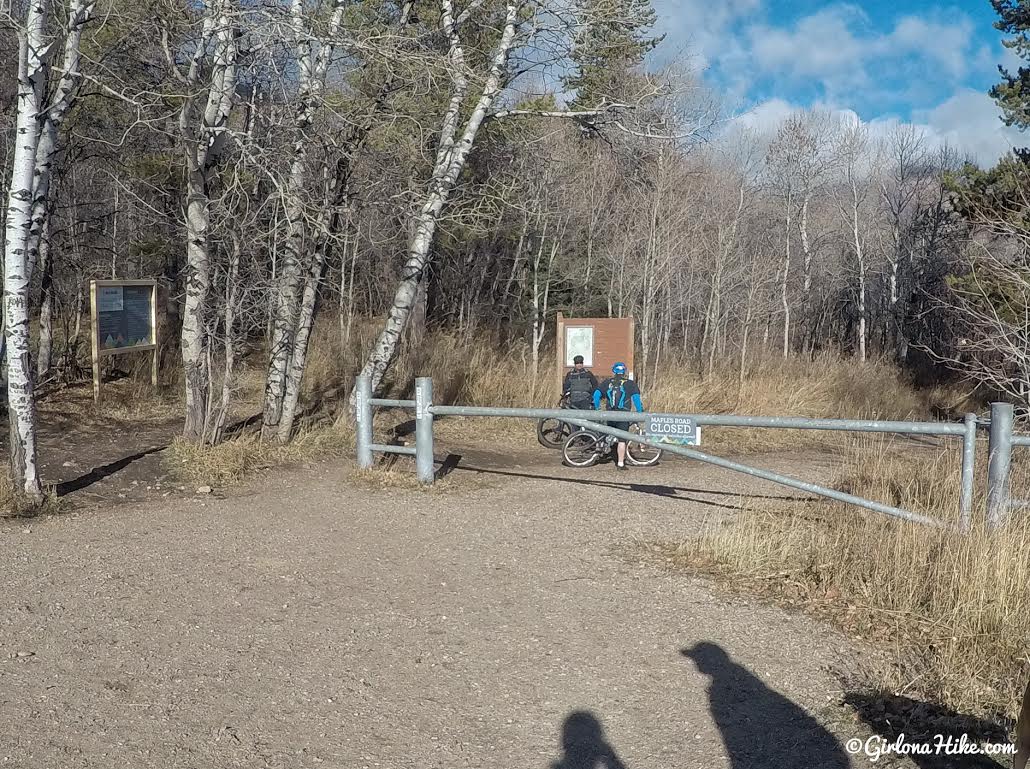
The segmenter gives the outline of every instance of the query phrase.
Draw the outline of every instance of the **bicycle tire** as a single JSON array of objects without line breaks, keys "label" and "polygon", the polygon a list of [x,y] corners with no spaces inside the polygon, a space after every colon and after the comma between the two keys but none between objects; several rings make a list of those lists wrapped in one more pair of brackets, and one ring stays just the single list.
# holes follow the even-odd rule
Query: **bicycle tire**
[{"label": "bicycle tire", "polygon": [[[645,467],[654,465],[658,463],[662,456],[662,449],[646,444],[629,441],[627,444],[626,455],[629,462],[635,466]],[[635,424],[630,432],[639,432],[639,427]]]},{"label": "bicycle tire", "polygon": [[572,432],[572,429],[569,424],[555,418],[538,420],[537,427],[537,434],[538,442],[546,448],[553,449],[561,449]]},{"label": "bicycle tire", "polygon": [[580,468],[586,468],[594,465],[600,460],[600,453],[598,449],[598,437],[587,430],[581,430],[570,435],[562,447],[563,463],[568,466]]}]

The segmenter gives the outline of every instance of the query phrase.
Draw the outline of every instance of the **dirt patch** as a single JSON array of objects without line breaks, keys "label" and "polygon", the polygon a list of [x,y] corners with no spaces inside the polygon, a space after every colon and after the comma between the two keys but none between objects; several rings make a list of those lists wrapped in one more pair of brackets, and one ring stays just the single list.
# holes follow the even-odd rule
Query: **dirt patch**
[{"label": "dirt patch", "polygon": [[[818,623],[711,591],[705,583],[610,555],[617,543],[697,531],[744,494],[776,491],[687,461],[617,474],[606,465],[573,474],[547,453],[530,466],[511,456],[501,467],[472,464],[468,451],[447,494],[352,485],[350,464],[328,463],[293,472],[270,471],[219,499],[217,494],[78,512],[25,525],[0,525],[0,563],[6,585],[0,639],[0,760],[13,767],[383,766],[387,767],[584,766],[584,755],[614,755],[632,769],[851,766],[843,740],[864,725],[832,726],[842,694],[832,671],[856,654],[855,646]],[[485,476],[488,487],[464,483]]]}]

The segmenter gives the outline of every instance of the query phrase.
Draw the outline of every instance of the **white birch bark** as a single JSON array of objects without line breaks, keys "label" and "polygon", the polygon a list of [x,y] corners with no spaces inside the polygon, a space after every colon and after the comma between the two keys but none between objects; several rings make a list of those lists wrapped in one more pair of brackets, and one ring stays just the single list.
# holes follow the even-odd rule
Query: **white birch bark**
[{"label": "white birch bark", "polygon": [[344,0],[335,0],[326,40],[316,42],[310,31],[303,0],[291,0],[290,15],[298,74],[298,100],[294,119],[293,152],[290,171],[284,195],[287,223],[286,243],[273,299],[273,311],[268,370],[266,380],[262,425],[262,438],[280,438],[280,426],[300,308],[298,304],[305,253],[307,207],[303,201],[309,180],[308,168],[311,142],[310,129],[313,123],[329,62],[335,49],[335,39],[339,32],[345,6]]},{"label": "white birch bark", "polygon": [[791,314],[789,299],[789,279],[791,263],[791,229],[793,209],[793,193],[788,193],[785,202],[785,246],[781,288],[781,302],[784,314],[782,353],[784,360],[789,356],[790,346],[790,336]]},{"label": "white birch bark", "polygon": [[11,480],[16,495],[33,504],[38,504],[43,496],[37,465],[35,405],[32,371],[30,367],[29,298],[29,248],[34,180],[46,75],[45,67],[46,45],[44,37],[49,0],[32,0],[28,6],[25,28],[19,30],[18,97],[15,149],[12,166],[6,216],[4,274],[4,332],[7,356],[7,398],[9,423]]},{"label": "white birch bark", "polygon": [[545,247],[547,226],[545,221],[544,229],[540,237],[540,242],[536,258],[534,262],[533,287],[533,319],[531,359],[532,363],[532,380],[535,397],[539,376],[539,355],[540,347],[547,330],[546,316],[548,312],[550,287],[554,261],[560,245],[561,238],[564,228],[560,226],[558,232],[553,235],[542,288],[540,284],[542,255]]},{"label": "white birch bark", "polygon": [[83,29],[91,20],[96,0],[71,0],[65,32],[61,69],[62,73],[42,120],[36,153],[32,197],[31,222],[28,244],[29,278],[34,274],[46,220],[49,216],[49,203],[54,161],[61,150],[60,130],[70,109],[74,106],[81,80],[80,61],[80,46]]},{"label": "white birch bark", "polygon": [[859,211],[859,197],[853,181],[854,199],[852,214],[852,230],[853,242],[858,268],[858,294],[859,328],[858,332],[859,342],[859,356],[861,361],[865,362],[867,358],[867,319],[866,296],[866,261],[860,234]]},{"label": "white birch bark", "polygon": [[210,75],[206,87],[206,103],[202,114],[198,114],[198,94],[185,98],[179,117],[179,127],[187,168],[187,194],[185,215],[187,268],[185,297],[181,336],[181,348],[185,379],[186,411],[184,437],[201,443],[208,433],[211,400],[210,355],[207,318],[211,268],[208,238],[210,219],[209,186],[224,143],[228,120],[235,96],[238,53],[230,0],[218,0],[206,8],[202,34],[186,75],[179,74],[181,80],[193,90],[200,86],[202,63],[210,43],[214,43]]},{"label": "white birch bark", "polygon": [[41,380],[52,367],[53,333],[53,260],[50,247],[49,230],[50,232],[49,216],[44,216],[41,235],[37,247],[40,273],[40,288],[39,339],[36,360],[36,374]]},{"label": "white birch bark", "polygon": [[452,95],[441,125],[440,140],[429,188],[414,222],[414,234],[409,243],[407,259],[384,326],[360,374],[371,377],[373,389],[377,388],[395,355],[399,338],[407,322],[418,285],[426,266],[439,217],[462,170],[484,119],[502,87],[502,79],[515,39],[518,8],[514,0],[508,0],[504,24],[482,89],[459,134],[462,108],[469,87],[465,72],[464,52],[458,30],[460,19],[455,18],[452,0],[441,0],[442,16],[441,25],[449,41],[449,72],[452,83]]}]

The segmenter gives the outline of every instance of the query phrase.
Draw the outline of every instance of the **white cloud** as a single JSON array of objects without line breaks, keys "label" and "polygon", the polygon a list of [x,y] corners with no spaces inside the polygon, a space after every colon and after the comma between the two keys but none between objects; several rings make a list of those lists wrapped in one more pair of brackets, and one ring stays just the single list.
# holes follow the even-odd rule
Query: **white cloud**
[{"label": "white cloud", "polygon": [[906,73],[930,68],[954,84],[967,74],[970,61],[977,58],[972,50],[975,28],[968,16],[958,13],[945,20],[928,16],[907,15],[899,18],[889,33],[873,30],[865,12],[857,6],[838,3],[801,18],[788,28],[757,23],[747,28],[747,39],[755,70],[760,76],[821,87],[831,99],[859,89],[887,87],[882,81],[887,73],[904,80]]},{"label": "white cloud", "polygon": [[907,16],[899,20],[891,34],[876,41],[877,54],[881,55],[914,53],[931,63],[935,63],[954,79],[958,79],[966,75],[969,58],[968,51],[973,42],[974,26],[969,18],[960,15],[950,23],[941,22],[915,16]]},{"label": "white cloud", "polygon": [[852,27],[863,15],[849,6],[840,6],[820,11],[801,19],[791,29],[755,24],[748,31],[751,51],[757,64],[766,73],[781,72],[797,78],[850,79],[864,79],[864,71],[861,64],[866,55],[863,44],[852,32]]},{"label": "white cloud", "polygon": [[823,109],[855,122],[858,109],[873,135],[884,135],[902,120],[890,114],[870,115],[880,109],[910,111],[910,106],[929,105],[911,110],[911,120],[933,144],[947,144],[987,165],[1015,146],[1030,145],[1030,137],[1004,126],[991,97],[964,85],[975,75],[978,80],[995,72],[998,62],[1013,68],[1021,62],[1010,51],[982,37],[969,16],[960,10],[931,10],[897,17],[889,28],[876,28],[858,2],[824,3],[820,9],[785,26],[771,23],[764,0],[655,0],[659,16],[658,28],[669,36],[659,51],[661,59],[680,58],[689,51],[694,64],[708,69],[728,109],[753,102],[756,87],[771,95],[730,121],[723,133],[726,139],[738,132],[768,136],[791,112],[804,107]]},{"label": "white cloud", "polygon": [[963,152],[970,153],[980,164],[990,164],[1012,148],[1030,144],[1030,138],[1013,128],[1006,127],[1000,119],[1000,112],[996,104],[987,94],[968,89],[963,89],[932,109],[915,112],[914,118],[930,126],[936,134]]},{"label": "white cloud", "polygon": [[[1015,129],[1006,127],[999,118],[1000,112],[988,95],[969,89],[963,89],[933,108],[915,112],[912,121],[904,121],[895,116],[885,115],[863,121],[854,110],[830,104],[815,104],[811,108],[827,112],[846,122],[863,122],[874,139],[884,137],[899,125],[910,124],[921,132],[930,146],[939,147],[947,146],[985,166],[993,165],[1001,156],[1015,147],[1030,145],[1030,138]],[[774,97],[729,121],[723,137],[732,142],[735,135],[744,132],[753,136],[770,138],[786,118],[805,107]]]},{"label": "white cloud", "polygon": [[746,112],[734,118],[729,124],[735,128],[747,130],[757,135],[772,134],[788,117],[802,108],[783,99],[774,98],[762,102]]},{"label": "white cloud", "polygon": [[655,64],[666,64],[675,60],[688,60],[693,68],[703,71],[717,65],[720,71],[719,84],[729,101],[741,100],[752,85],[751,74],[747,67],[741,65],[748,55],[737,32],[748,19],[762,15],[764,0],[653,0],[658,16],[657,30],[666,34],[666,39],[655,52]]}]

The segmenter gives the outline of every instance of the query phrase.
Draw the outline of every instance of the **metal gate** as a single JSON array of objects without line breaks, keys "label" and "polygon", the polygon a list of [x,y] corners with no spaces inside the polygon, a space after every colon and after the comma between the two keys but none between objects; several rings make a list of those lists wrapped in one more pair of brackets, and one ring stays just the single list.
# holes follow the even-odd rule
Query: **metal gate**
[{"label": "metal gate", "polygon": [[[631,433],[602,423],[611,420],[626,422],[647,422],[652,416],[689,418],[699,426],[816,430],[846,432],[935,436],[961,439],[962,451],[959,526],[965,532],[971,523],[977,436],[980,426],[990,426],[988,474],[987,519],[992,528],[1001,525],[1011,507],[1030,507],[1030,501],[1009,501],[1010,454],[1012,446],[1030,446],[1030,435],[1013,434],[1013,408],[1011,404],[992,403],[990,420],[978,420],[974,414],[967,414],[962,422],[858,420],[726,415],[638,413],[564,409],[512,408],[436,405],[432,401],[432,379],[425,377],[415,379],[415,400],[373,398],[369,377],[358,377],[356,385],[357,463],[360,468],[372,468],[375,452],[414,455],[418,482],[429,485],[435,481],[433,423],[435,416],[492,417],[523,418],[532,420],[555,418],[580,427],[626,440],[650,445],[696,460],[834,500],[854,505],[906,521],[937,527],[951,527],[946,522],[782,474],[736,462],[684,446],[668,444],[646,435]],[[373,443],[372,425],[374,407],[406,408],[415,410],[415,447]]]}]

